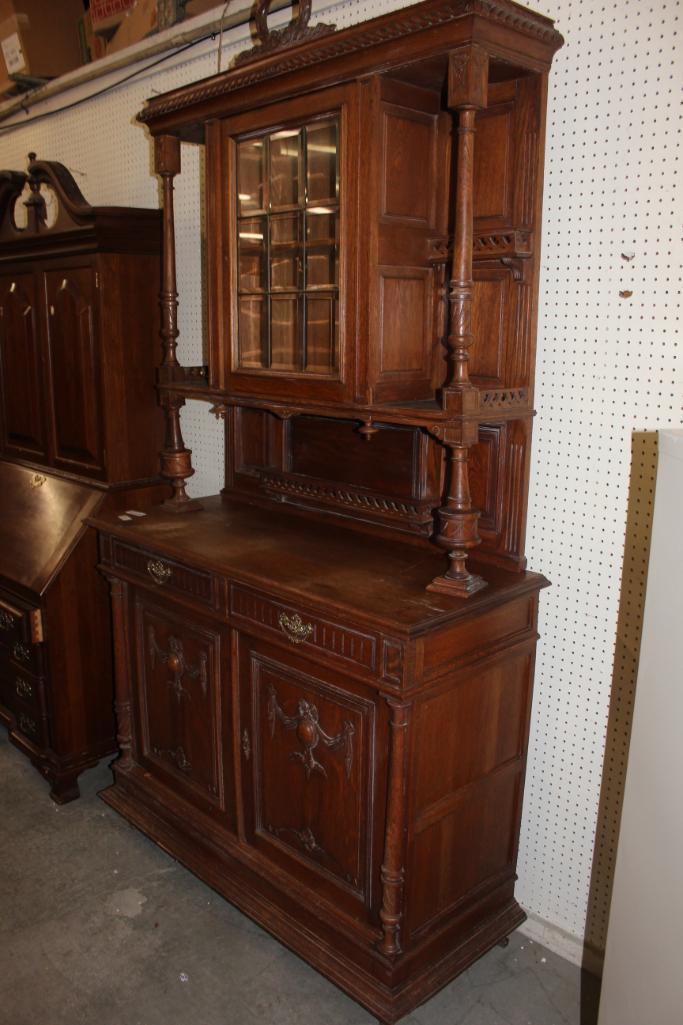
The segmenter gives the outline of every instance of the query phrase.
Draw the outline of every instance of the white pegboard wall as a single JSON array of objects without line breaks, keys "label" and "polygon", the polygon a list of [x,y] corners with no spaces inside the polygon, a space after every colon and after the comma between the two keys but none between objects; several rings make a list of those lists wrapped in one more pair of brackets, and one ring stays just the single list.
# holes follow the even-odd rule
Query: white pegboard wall
[{"label": "white pegboard wall", "polygon": [[[677,335],[680,325],[681,238],[680,207],[673,194],[680,170],[680,22],[683,0],[650,3],[639,0],[545,0],[528,5],[555,18],[566,40],[551,73],[548,124],[534,446],[528,539],[529,567],[543,571],[554,584],[541,597],[541,631],[519,870],[518,899],[537,917],[598,948],[602,947],[635,678],[653,472],[652,431],[681,423],[681,374]],[[51,118],[0,135],[0,167],[23,168],[28,151],[66,163],[92,204],[159,205],[148,137],[135,118],[146,97],[212,74],[216,69],[216,44],[204,43],[108,94]],[[180,359],[191,364],[202,361],[204,308],[201,280],[201,151],[184,145],[175,196],[180,304]],[[202,403],[187,403],[182,424],[196,472],[189,485],[192,495],[215,493],[223,482],[223,427]],[[318,4],[314,15],[342,27],[407,4],[383,0],[353,0],[326,8]],[[223,62],[248,43],[244,25],[227,34]],[[50,106],[58,107],[92,90],[92,84],[56,98]],[[606,739],[605,785],[601,794]],[[623,560],[627,524],[627,560]]]}]

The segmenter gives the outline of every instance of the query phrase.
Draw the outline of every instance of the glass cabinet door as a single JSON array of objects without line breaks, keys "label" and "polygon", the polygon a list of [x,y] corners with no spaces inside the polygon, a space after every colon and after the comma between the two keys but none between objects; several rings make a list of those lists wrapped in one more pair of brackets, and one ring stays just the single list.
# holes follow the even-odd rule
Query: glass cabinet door
[{"label": "glass cabinet door", "polygon": [[339,224],[340,212],[339,161],[339,117],[326,115],[304,124],[262,132],[237,139],[237,317],[237,365],[240,370],[297,375],[339,376]]}]

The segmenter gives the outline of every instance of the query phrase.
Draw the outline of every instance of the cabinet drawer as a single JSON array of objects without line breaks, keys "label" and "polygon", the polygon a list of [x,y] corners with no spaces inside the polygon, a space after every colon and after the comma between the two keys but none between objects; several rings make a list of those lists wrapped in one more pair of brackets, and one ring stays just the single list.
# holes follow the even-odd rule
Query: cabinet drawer
[{"label": "cabinet drawer", "polygon": [[32,644],[25,640],[14,640],[9,643],[0,644],[4,651],[10,673],[26,671],[30,673],[40,673],[42,668],[42,660],[40,646]]},{"label": "cabinet drawer", "polygon": [[32,709],[28,709],[20,705],[15,711],[15,722],[14,731],[20,734],[37,747],[45,747],[47,744],[47,721]]},{"label": "cabinet drawer", "polygon": [[312,651],[324,652],[350,666],[354,665],[370,671],[375,671],[377,643],[375,636],[310,613],[293,605],[273,600],[241,585],[232,585],[230,591],[230,612],[235,619],[265,628],[301,651]]},{"label": "cabinet drawer", "polygon": [[39,716],[43,715],[45,711],[45,705],[44,684],[42,678],[36,677],[31,674],[17,670],[11,667],[8,679],[8,692],[11,696],[11,700],[14,704],[13,707],[17,708],[21,705],[27,710]]},{"label": "cabinet drawer", "polygon": [[11,650],[16,643],[31,643],[32,634],[31,627],[31,615],[40,617],[40,610],[27,607],[15,601],[14,598],[0,593],[0,643],[4,645]]},{"label": "cabinet drawer", "polygon": [[162,591],[183,595],[206,606],[216,607],[216,593],[215,582],[211,574],[184,565],[174,560],[160,557],[158,554],[134,548],[114,540],[112,546],[112,562],[114,566],[122,568]]}]

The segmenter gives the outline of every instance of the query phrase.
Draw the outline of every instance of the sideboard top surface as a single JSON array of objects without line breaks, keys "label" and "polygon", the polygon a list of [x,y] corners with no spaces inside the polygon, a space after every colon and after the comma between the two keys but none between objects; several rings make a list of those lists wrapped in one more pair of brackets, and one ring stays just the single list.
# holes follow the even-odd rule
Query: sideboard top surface
[{"label": "sideboard top surface", "polygon": [[313,603],[323,603],[358,618],[415,634],[476,614],[511,599],[537,590],[548,582],[538,573],[510,573],[486,568],[489,587],[467,600],[425,592],[426,585],[439,571],[443,559],[439,552],[363,535],[355,531],[305,518],[294,513],[273,512],[216,495],[201,499],[203,509],[181,516],[157,506],[144,517],[124,522],[114,513],[92,518],[90,522],[102,532],[165,557],[189,563],[271,592],[287,593]]},{"label": "sideboard top surface", "polygon": [[84,530],[84,519],[95,512],[103,497],[103,491],[85,483],[68,480],[45,471],[37,472],[32,468],[8,462],[0,462],[0,491],[3,511],[2,542],[0,546],[0,576],[36,594],[42,594]]}]

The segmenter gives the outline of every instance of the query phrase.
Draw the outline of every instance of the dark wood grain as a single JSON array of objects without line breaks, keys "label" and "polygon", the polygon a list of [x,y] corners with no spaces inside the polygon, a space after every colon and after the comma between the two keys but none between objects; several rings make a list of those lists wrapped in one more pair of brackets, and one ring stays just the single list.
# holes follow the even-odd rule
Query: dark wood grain
[{"label": "dark wood grain", "polygon": [[[107,583],[97,570],[96,532],[83,522],[93,511],[144,509],[168,493],[159,483],[157,455],[164,427],[154,390],[155,368],[160,356],[158,306],[160,226],[159,212],[90,207],[62,164],[32,160],[28,174],[2,174],[6,187],[0,221],[0,624],[0,720],[9,728],[11,741],[22,749],[51,784],[51,797],[60,804],[78,797],[78,774],[114,749],[112,632]],[[28,227],[18,230],[12,211],[26,180],[30,186]],[[53,191],[57,205],[56,223],[48,227],[41,187]]]},{"label": "dark wood grain", "polygon": [[[162,461],[176,501],[129,522],[100,509],[88,521],[101,534],[101,567],[114,596],[120,758],[104,800],[388,1024],[408,1013],[524,920],[514,889],[542,575],[523,572],[530,445],[546,73],[560,39],[549,21],[505,0],[430,0],[334,34],[268,33],[260,6],[260,47],[226,73],[153,99],[141,116],[152,132],[165,197],[164,354],[158,382],[168,421]],[[208,367],[180,367],[176,357],[176,298],[172,182],[179,169],[180,140],[206,144]],[[186,517],[185,482],[193,471],[179,421],[186,398],[209,400],[226,429],[225,487]]]}]

